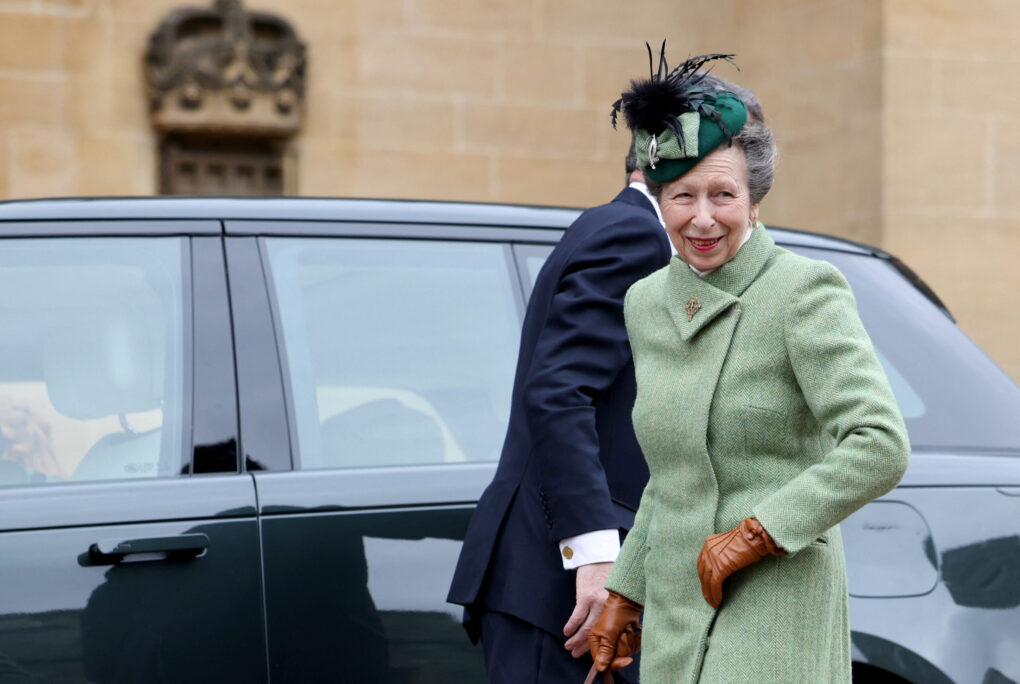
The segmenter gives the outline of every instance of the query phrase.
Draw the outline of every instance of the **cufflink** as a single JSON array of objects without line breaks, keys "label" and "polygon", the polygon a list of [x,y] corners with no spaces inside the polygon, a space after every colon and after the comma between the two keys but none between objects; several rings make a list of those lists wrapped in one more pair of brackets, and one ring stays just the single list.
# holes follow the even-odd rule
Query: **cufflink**
[{"label": "cufflink", "polygon": [[562,551],[563,557],[567,560],[572,560],[574,553],[573,549],[569,546],[565,546]]}]

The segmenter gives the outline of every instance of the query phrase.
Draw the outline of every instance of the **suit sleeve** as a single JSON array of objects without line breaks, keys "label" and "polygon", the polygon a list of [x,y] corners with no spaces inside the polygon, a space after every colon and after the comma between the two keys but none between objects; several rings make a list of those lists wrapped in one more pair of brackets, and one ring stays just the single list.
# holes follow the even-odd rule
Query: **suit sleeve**
[{"label": "suit sleeve", "polygon": [[807,404],[823,431],[830,435],[835,445],[826,455],[757,505],[753,512],[772,537],[788,552],[797,552],[859,508],[896,487],[907,467],[910,451],[905,425],[885,374],[857,312],[856,305],[848,283],[835,267],[823,262],[812,263],[810,274],[795,291],[787,310],[784,334],[790,363]]},{"label": "suit sleeve", "polygon": [[660,227],[652,215],[635,217],[634,212],[621,212],[610,223],[593,231],[574,251],[560,281],[535,346],[523,392],[528,425],[533,439],[532,458],[539,474],[542,502],[546,509],[551,542],[592,531],[617,527],[605,473],[600,462],[595,405],[631,357],[623,319],[623,298],[630,285],[663,265],[665,258]]}]

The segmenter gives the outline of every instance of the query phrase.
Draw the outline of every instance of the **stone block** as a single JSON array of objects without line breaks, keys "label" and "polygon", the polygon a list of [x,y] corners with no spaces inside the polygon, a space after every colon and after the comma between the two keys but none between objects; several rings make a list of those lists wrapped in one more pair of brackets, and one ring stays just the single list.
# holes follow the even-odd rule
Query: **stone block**
[{"label": "stone block", "polygon": [[139,132],[150,130],[149,119],[149,109],[144,90],[140,85],[112,86],[109,91],[111,124],[114,130],[133,131]]},{"label": "stone block", "polygon": [[408,23],[425,30],[432,28],[443,30],[468,31],[476,34],[482,32],[515,33],[520,34],[530,32],[533,22],[532,9],[533,3],[516,0],[413,0],[407,4]]},{"label": "stone block", "polygon": [[[309,43],[307,50],[306,86],[308,93],[307,100],[309,107],[321,106],[316,104],[316,98],[311,94],[315,91],[335,92],[339,89],[356,91],[373,84],[363,82],[360,72],[361,55],[359,41],[352,33],[325,40]],[[318,102],[324,101],[319,97]]]},{"label": "stone block", "polygon": [[487,155],[446,153],[408,152],[400,155],[380,154],[375,151],[339,145],[317,144],[313,141],[302,141],[299,153],[299,178],[303,179],[300,194],[354,197],[369,197],[484,201],[490,199],[490,160]]},{"label": "stone block", "polygon": [[558,206],[587,207],[603,204],[611,200],[624,186],[624,170],[622,158],[618,161],[561,160],[551,162],[546,158],[538,156],[500,157],[497,163],[497,189],[496,201],[527,204]]},{"label": "stone block", "polygon": [[[111,44],[110,23],[96,16],[80,18],[70,18],[61,22],[59,36],[62,46],[62,68],[68,76],[84,75],[90,78],[104,78],[110,73],[113,66]],[[143,56],[139,55],[135,58],[140,62]]]},{"label": "stone block", "polygon": [[0,69],[54,70],[61,67],[59,32],[60,18],[48,15],[0,12]]},{"label": "stone block", "polygon": [[12,78],[0,76],[0,123],[4,128],[22,123],[45,124],[53,124],[62,120],[65,100],[65,93],[58,83],[48,79],[22,78]]},{"label": "stone block", "polygon": [[[1012,116],[1020,120],[1020,65],[1014,57],[1009,60],[999,59],[971,59],[953,58],[939,60],[936,73],[938,98],[937,106],[943,111],[956,111],[969,115],[979,114]],[[1017,16],[1020,24],[1020,11]]]},{"label": "stone block", "polygon": [[[69,78],[63,85],[64,99],[63,122],[77,130],[96,131],[103,131],[112,129],[113,89],[108,80],[100,77],[81,77]],[[134,121],[132,128],[147,127],[146,120]]]},{"label": "stone block", "polygon": [[103,0],[108,9],[106,16],[119,23],[134,23],[145,27],[145,38],[151,32],[168,13],[177,8],[191,6],[198,6],[213,7],[211,2],[206,3],[201,0]]},{"label": "stone block", "polygon": [[379,0],[375,3],[346,0],[340,3],[333,0],[290,0],[285,4],[280,3],[256,4],[250,1],[244,2],[243,7],[248,11],[265,11],[282,17],[291,23],[301,38],[316,36],[334,35],[338,33],[349,33],[360,27],[358,21],[359,13],[370,4],[378,5],[380,18],[397,4],[394,0]]},{"label": "stone block", "polygon": [[143,61],[148,45],[149,34],[157,25],[158,19],[150,24],[116,21],[107,26],[108,40],[106,48],[110,67],[106,77],[115,88],[129,88],[137,92],[139,99],[144,100],[145,76]]},{"label": "stone block", "polygon": [[648,58],[644,44],[635,40],[632,47],[609,47],[586,45],[582,47],[582,92],[585,103],[596,107],[601,106],[608,112],[611,105],[628,86],[632,79],[647,78],[649,73]]},{"label": "stone block", "polygon": [[672,44],[676,59],[684,59],[689,55],[700,54],[693,44],[714,43],[716,48],[708,48],[703,52],[718,51],[719,39],[729,33],[729,28],[738,20],[734,12],[734,0],[716,0],[692,2],[620,2],[616,0],[554,0],[539,4],[538,24],[541,33],[548,36],[578,38],[589,42],[627,47],[634,40],[641,48],[646,40],[657,50],[663,38],[668,38],[667,47]]},{"label": "stone block", "polygon": [[449,101],[429,101],[420,99],[366,95],[340,98],[333,114],[335,130],[340,143],[354,145],[367,151],[378,151],[387,155],[400,154],[406,150],[450,150],[454,144],[454,130],[456,118],[455,105]]},{"label": "stone block", "polygon": [[1008,60],[1015,59],[1017,33],[1016,28],[1020,23],[1020,4],[1012,0],[973,0],[969,2],[954,0],[887,0],[883,5],[883,39],[886,50],[902,51],[920,55],[930,54],[934,51],[966,57],[976,54]]},{"label": "stone block", "polygon": [[8,136],[0,135],[0,200],[5,200],[11,197],[9,188],[10,174],[10,165]]},{"label": "stone block", "polygon": [[831,136],[864,135],[867,139],[857,143],[871,145],[876,153],[881,142],[879,132],[881,104],[881,66],[877,60],[866,59],[847,64],[832,65],[808,71],[792,71],[781,85],[757,93],[762,101],[769,122],[777,136],[794,137],[798,139],[823,138]]},{"label": "stone block", "polygon": [[58,14],[74,16],[84,16],[95,13],[98,7],[100,0],[39,0],[39,9],[44,12],[50,14]]},{"label": "stone block", "polygon": [[[767,7],[768,13],[775,14],[784,15],[790,11],[806,7],[810,7],[817,4],[817,0],[769,0]],[[733,16],[740,17],[754,16],[762,13],[762,4],[760,0],[734,0]]]},{"label": "stone block", "polygon": [[509,102],[517,104],[530,103],[556,103],[579,102],[582,88],[579,50],[568,45],[529,41],[509,40],[504,44],[502,52],[504,97]]},{"label": "stone block", "polygon": [[598,158],[603,150],[609,127],[606,114],[582,108],[565,108],[480,104],[469,103],[465,107],[464,140],[469,150],[483,150],[508,154],[531,154],[544,155],[550,160],[559,158],[588,159]]},{"label": "stone block", "polygon": [[1010,122],[995,123],[992,132],[991,154],[992,158],[992,170],[991,174],[994,179],[994,193],[992,199],[992,211],[995,215],[1012,217],[1014,219],[1020,217],[1020,132],[1017,128],[1019,117],[1014,117]]},{"label": "stone block", "polygon": [[885,55],[883,59],[883,104],[885,111],[907,116],[932,113],[937,104],[935,86],[938,63],[932,56],[919,56],[894,53]]},{"label": "stone block", "polygon": [[[354,3],[356,9],[355,24],[358,29],[368,32],[401,27],[406,25],[406,3],[402,0],[358,0]],[[323,0],[331,10],[336,7],[336,0]]]},{"label": "stone block", "polygon": [[11,198],[31,198],[75,195],[75,139],[72,133],[59,126],[44,127],[34,126],[12,130],[8,138],[10,154],[9,169],[10,169],[9,192]]},{"label": "stone block", "polygon": [[492,96],[496,77],[494,46],[487,40],[410,35],[397,33],[358,36],[356,69],[359,86],[375,89],[399,89],[404,92],[413,92],[434,96],[438,94],[458,94],[478,98]]},{"label": "stone block", "polygon": [[[806,137],[776,135],[780,156],[774,187],[762,202],[761,216],[765,223],[821,232],[861,240],[875,244],[881,240],[882,228],[880,220],[882,195],[879,138],[876,116],[876,126],[848,129],[841,134]],[[863,222],[862,217],[874,217]]]},{"label": "stone block", "polygon": [[85,131],[77,136],[74,151],[77,170],[76,175],[75,194],[100,196],[145,195],[156,194],[158,186],[158,161],[157,142],[154,135],[145,133],[115,132],[100,133]]},{"label": "stone block", "polygon": [[[874,0],[844,1],[838,2],[815,3],[797,12],[791,12],[786,24],[787,28],[796,38],[787,44],[793,49],[791,57],[796,64],[815,66],[856,59],[868,52],[880,50],[881,28],[881,5]],[[778,52],[776,56],[783,56],[784,52]]]},{"label": "stone block", "polygon": [[[986,140],[988,123],[981,118],[946,115],[914,115],[890,114],[885,117],[884,134],[884,185],[887,209],[895,212],[938,208],[977,212],[987,210],[987,199],[993,179],[989,178]],[[964,139],[972,142],[959,151],[953,147]]]}]

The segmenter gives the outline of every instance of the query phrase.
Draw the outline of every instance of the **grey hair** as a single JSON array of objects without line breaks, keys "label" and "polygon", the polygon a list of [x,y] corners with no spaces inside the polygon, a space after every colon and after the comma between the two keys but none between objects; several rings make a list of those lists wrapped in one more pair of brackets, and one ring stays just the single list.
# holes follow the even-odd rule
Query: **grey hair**
[{"label": "grey hair", "polygon": [[759,204],[773,186],[777,157],[777,150],[771,130],[763,122],[751,120],[747,122],[735,136],[733,140],[744,152],[748,169],[748,185],[751,204]]}]

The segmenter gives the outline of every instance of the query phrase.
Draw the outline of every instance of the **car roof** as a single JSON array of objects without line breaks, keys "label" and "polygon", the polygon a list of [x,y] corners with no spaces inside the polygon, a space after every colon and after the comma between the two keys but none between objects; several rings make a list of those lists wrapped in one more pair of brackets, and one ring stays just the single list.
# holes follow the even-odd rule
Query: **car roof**
[{"label": "car roof", "polygon": [[[59,221],[113,221],[142,220],[165,221],[182,220],[343,222],[429,225],[486,226],[560,230],[569,226],[583,210],[574,208],[462,202],[375,199],[318,198],[217,198],[195,197],[122,197],[118,198],[71,198],[0,201],[0,223],[49,223]],[[865,254],[876,254],[873,248],[844,239],[808,232],[770,226],[770,230],[779,245],[810,247]],[[81,233],[89,232],[84,225]]]}]

